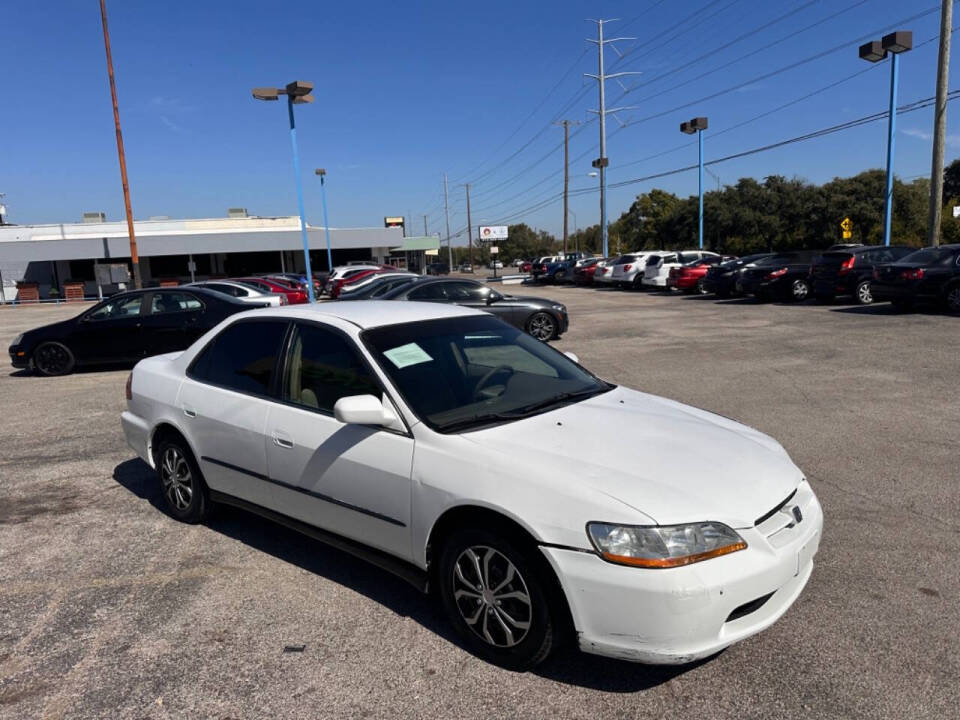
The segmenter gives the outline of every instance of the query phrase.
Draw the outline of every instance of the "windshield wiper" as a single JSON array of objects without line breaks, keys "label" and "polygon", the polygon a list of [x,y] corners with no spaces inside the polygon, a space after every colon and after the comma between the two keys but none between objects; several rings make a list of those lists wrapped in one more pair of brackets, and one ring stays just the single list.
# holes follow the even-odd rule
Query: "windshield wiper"
[{"label": "windshield wiper", "polygon": [[596,395],[607,391],[612,388],[592,388],[580,391],[562,393],[530,405],[517,408],[516,412],[518,417],[527,417],[538,412],[554,406],[563,403],[573,400],[577,400]]},{"label": "windshield wiper", "polygon": [[504,413],[490,413],[486,414],[482,414],[440,425],[438,429],[442,432],[461,430],[472,427],[500,422],[516,420],[526,416],[522,414]]}]

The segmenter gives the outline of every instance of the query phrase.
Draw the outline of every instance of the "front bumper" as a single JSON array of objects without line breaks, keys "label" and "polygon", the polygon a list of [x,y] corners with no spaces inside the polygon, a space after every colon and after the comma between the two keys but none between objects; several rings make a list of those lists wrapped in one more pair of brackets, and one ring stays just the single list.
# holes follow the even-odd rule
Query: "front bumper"
[{"label": "front bumper", "polygon": [[23,346],[18,345],[8,347],[8,352],[11,364],[14,368],[19,369],[29,368],[31,364],[30,355]]},{"label": "front bumper", "polygon": [[784,528],[766,538],[761,530],[765,525],[738,531],[748,544],[748,549],[688,566],[661,570],[646,570],[608,563],[594,553],[547,547],[541,548],[557,574],[569,604],[581,651],[637,662],[656,664],[682,664],[705,658],[772,625],[788,610],[805,586],[811,574],[822,531],[823,512],[806,482],[789,505],[799,504],[804,519],[791,528]]}]

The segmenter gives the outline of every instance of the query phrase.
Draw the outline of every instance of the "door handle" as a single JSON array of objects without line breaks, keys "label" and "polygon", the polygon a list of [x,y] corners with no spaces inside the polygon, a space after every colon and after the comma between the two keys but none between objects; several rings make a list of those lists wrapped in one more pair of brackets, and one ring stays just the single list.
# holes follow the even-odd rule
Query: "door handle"
[{"label": "door handle", "polygon": [[195,418],[198,416],[197,415],[196,411],[187,408],[183,408],[183,412],[186,417],[191,418]]},{"label": "door handle", "polygon": [[292,440],[279,432],[275,431],[272,435],[273,443],[279,447],[287,449],[291,449],[295,446]]}]

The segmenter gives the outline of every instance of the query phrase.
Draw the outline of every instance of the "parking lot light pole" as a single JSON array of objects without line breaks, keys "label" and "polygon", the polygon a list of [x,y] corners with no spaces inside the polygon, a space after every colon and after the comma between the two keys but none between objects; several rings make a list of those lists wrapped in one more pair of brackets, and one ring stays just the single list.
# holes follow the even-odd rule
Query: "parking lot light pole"
[{"label": "parking lot light pole", "polygon": [[326,172],[324,168],[317,168],[314,173],[319,176],[321,184],[321,193],[326,242],[328,266],[328,271],[332,272],[333,268],[332,261],[332,256],[329,225],[327,215],[327,207],[325,191],[325,176]]},{"label": "parking lot light pole", "polygon": [[704,117],[695,117],[691,121],[682,123],[680,127],[681,131],[687,134],[698,134],[698,189],[699,201],[698,224],[698,235],[699,249],[703,250],[703,175],[704,171],[703,158],[703,131],[707,129],[708,125],[708,118]]},{"label": "parking lot light pole", "polygon": [[301,81],[296,81],[287,84],[285,88],[265,87],[253,88],[252,93],[255,99],[267,101],[275,101],[279,99],[279,95],[286,95],[288,102],[288,113],[291,137],[301,230],[306,272],[308,296],[311,303],[315,302],[315,295],[313,287],[313,279],[310,260],[303,194],[298,154],[293,104],[305,104],[313,102],[314,98],[309,92],[314,88],[312,83]]},{"label": "parking lot light pole", "polygon": [[912,49],[912,31],[896,31],[885,36],[879,41],[873,40],[859,47],[859,57],[872,63],[884,60],[888,53],[892,55],[887,146],[887,156],[884,231],[884,245],[889,246],[891,238],[893,187],[894,176],[893,171],[895,145],[896,117],[896,107],[898,87],[899,55]]}]

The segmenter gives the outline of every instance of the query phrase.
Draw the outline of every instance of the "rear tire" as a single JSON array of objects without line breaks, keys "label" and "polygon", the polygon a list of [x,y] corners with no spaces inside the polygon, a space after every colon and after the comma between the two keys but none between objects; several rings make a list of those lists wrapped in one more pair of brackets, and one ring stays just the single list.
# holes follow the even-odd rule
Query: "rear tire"
[{"label": "rear tire", "polygon": [[698,279],[696,286],[696,292],[701,295],[709,294],[709,291],[706,289],[705,284],[703,279]]},{"label": "rear tire", "polygon": [[33,353],[33,366],[40,374],[49,377],[66,375],[71,373],[75,366],[75,357],[68,347],[62,343],[55,341],[48,341],[40,344]]},{"label": "rear tire", "polygon": [[181,437],[165,437],[158,445],[154,457],[164,503],[168,511],[173,517],[182,522],[194,524],[202,521],[208,515],[210,503],[206,483],[190,449]]},{"label": "rear tire", "polygon": [[526,670],[543,661],[554,647],[561,616],[551,594],[550,570],[526,540],[505,529],[487,530],[467,528],[455,532],[444,543],[439,559],[437,583],[442,604],[449,621],[469,650],[485,660],[512,670]]},{"label": "rear tire", "polygon": [[791,302],[802,302],[808,299],[810,294],[810,286],[804,279],[797,279],[792,282],[787,299]]},{"label": "rear tire", "polygon": [[870,280],[864,280],[859,283],[855,289],[854,294],[854,300],[860,305],[869,305],[873,303],[873,299]]}]

